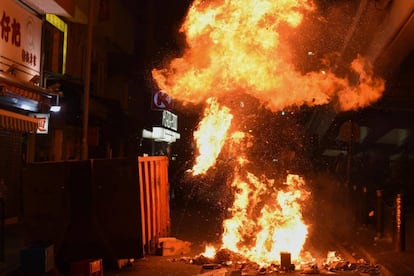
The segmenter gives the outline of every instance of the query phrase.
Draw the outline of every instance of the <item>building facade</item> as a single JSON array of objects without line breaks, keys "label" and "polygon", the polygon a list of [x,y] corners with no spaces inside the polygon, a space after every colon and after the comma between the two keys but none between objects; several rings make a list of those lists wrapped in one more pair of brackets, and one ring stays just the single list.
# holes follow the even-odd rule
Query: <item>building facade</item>
[{"label": "building facade", "polygon": [[5,200],[5,216],[7,221],[12,222],[16,221],[22,211],[21,194],[22,187],[21,176],[26,164],[32,162],[44,162],[93,158],[108,158],[125,156],[127,146],[122,121],[128,108],[129,81],[124,69],[118,69],[112,64],[123,64],[116,59],[127,60],[134,50],[134,40],[131,34],[134,26],[132,17],[119,1],[109,0],[93,0],[89,1],[75,0],[66,1],[58,0],[2,0],[0,4],[0,194]]}]

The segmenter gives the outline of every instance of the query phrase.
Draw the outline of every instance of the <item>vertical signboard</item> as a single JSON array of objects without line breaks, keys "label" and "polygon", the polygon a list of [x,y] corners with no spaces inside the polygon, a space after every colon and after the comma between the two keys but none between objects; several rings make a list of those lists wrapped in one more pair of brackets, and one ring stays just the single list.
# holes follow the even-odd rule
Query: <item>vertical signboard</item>
[{"label": "vertical signboard", "polygon": [[49,113],[30,113],[29,116],[38,120],[38,126],[36,132],[38,134],[48,134],[49,125],[50,115]]},{"label": "vertical signboard", "polygon": [[166,110],[163,110],[162,117],[162,126],[173,130],[176,131],[178,130],[178,116],[171,112]]},{"label": "vertical signboard", "polygon": [[0,0],[0,69],[10,72],[17,77],[25,81],[29,81],[34,75],[40,75],[41,47],[42,20],[19,4],[13,0]]}]

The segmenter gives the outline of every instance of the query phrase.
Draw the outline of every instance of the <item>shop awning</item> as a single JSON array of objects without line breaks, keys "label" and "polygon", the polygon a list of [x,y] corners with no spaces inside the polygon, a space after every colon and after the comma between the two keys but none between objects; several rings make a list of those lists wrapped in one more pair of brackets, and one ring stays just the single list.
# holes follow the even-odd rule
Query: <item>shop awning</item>
[{"label": "shop awning", "polygon": [[0,79],[0,85],[2,86],[6,89],[5,92],[7,94],[12,94],[21,97],[30,99],[35,101],[38,102],[42,99],[41,95],[35,92],[28,89],[22,88],[16,86],[5,84],[2,83]]},{"label": "shop awning", "polygon": [[11,75],[0,71],[0,86],[4,87],[5,92],[13,94],[22,97],[31,99],[35,101],[39,101],[51,98],[53,96],[62,96],[62,92],[53,91],[53,90],[34,85],[33,83],[22,81]]},{"label": "shop awning", "polygon": [[26,133],[36,133],[36,131],[38,127],[38,123],[37,119],[27,116],[13,112],[1,109],[0,110],[0,128],[8,129],[9,130],[13,130]]}]

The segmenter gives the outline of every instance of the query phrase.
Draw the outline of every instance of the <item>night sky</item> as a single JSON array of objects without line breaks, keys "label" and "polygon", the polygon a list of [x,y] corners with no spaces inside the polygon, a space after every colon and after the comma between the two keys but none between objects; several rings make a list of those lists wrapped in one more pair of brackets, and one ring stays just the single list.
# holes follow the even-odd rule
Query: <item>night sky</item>
[{"label": "night sky", "polygon": [[183,35],[179,33],[179,29],[189,7],[192,2],[191,0],[165,1],[166,0],[147,0],[143,1],[127,0],[123,0],[128,8],[133,14],[136,19],[136,53],[145,63],[146,67],[159,66],[160,62],[169,56],[178,56],[185,46],[185,39]]}]

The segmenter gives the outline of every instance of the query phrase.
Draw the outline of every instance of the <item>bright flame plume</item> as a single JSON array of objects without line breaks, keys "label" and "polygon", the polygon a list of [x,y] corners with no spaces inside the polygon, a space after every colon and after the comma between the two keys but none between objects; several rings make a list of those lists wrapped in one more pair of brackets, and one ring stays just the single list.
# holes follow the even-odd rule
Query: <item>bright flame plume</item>
[{"label": "bright flame plume", "polygon": [[206,101],[210,105],[205,109],[204,118],[200,121],[197,129],[194,133],[194,138],[196,142],[199,153],[198,157],[196,159],[196,163],[193,167],[193,175],[197,175],[205,173],[211,166],[213,166],[224,144],[226,138],[226,134],[230,126],[233,115],[230,114],[230,110],[226,107],[220,107],[216,99],[211,98]]},{"label": "bright flame plume", "polygon": [[314,11],[315,7],[310,0],[195,0],[189,10],[181,29],[186,36],[188,46],[182,56],[171,60],[165,68],[152,70],[152,75],[159,88],[167,92],[172,97],[179,101],[198,104],[207,101],[207,107],[194,135],[199,153],[192,171],[194,175],[204,174],[214,165],[224,145],[236,161],[231,188],[235,190],[234,201],[229,211],[230,217],[223,222],[222,248],[228,249],[240,254],[260,264],[278,263],[281,252],[290,252],[293,260],[298,259],[308,234],[308,228],[302,217],[302,203],[309,195],[305,187],[305,181],[299,175],[288,175],[284,187],[276,187],[275,182],[265,177],[259,178],[248,170],[249,161],[246,157],[247,136],[241,131],[230,133],[231,124],[233,116],[228,108],[219,104],[220,99],[229,100],[237,94],[246,94],[259,100],[262,105],[272,111],[277,111],[289,106],[316,105],[326,104],[336,100],[342,110],[358,109],[373,103],[379,99],[384,89],[384,81],[374,76],[368,61],[361,57],[357,57],[350,66],[350,73],[357,75],[352,81],[344,77],[340,77],[328,68],[304,73],[295,68],[292,52],[287,39],[302,23],[304,16]]},{"label": "bright flame plume", "polygon": [[272,188],[273,182],[265,179],[261,180],[252,174],[248,173],[247,178],[244,182],[239,177],[235,178],[232,185],[237,191],[231,212],[231,218],[224,221],[223,247],[231,250],[244,256],[250,260],[262,265],[267,265],[280,262],[280,252],[290,252],[293,260],[298,261],[308,233],[308,228],[304,222],[302,216],[300,202],[306,200],[309,194],[304,187],[304,181],[299,175],[288,175],[285,185],[282,190],[276,191]]},{"label": "bright flame plume", "polygon": [[164,90],[172,97],[183,102],[202,103],[209,97],[224,98],[236,92],[242,92],[257,98],[270,110],[277,111],[289,106],[318,105],[326,104],[336,99],[343,110],[357,109],[369,105],[379,99],[384,89],[384,80],[373,77],[369,62],[362,57],[357,57],[349,69],[359,76],[358,82],[351,84],[350,80],[337,76],[327,68],[326,70],[303,73],[295,68],[287,37],[301,24],[305,15],[315,9],[310,0],[223,0],[209,1],[195,0],[189,10],[181,30],[186,36],[188,47],[182,57],[172,60],[166,68],[158,70],[154,69],[152,73],[159,87]]}]

